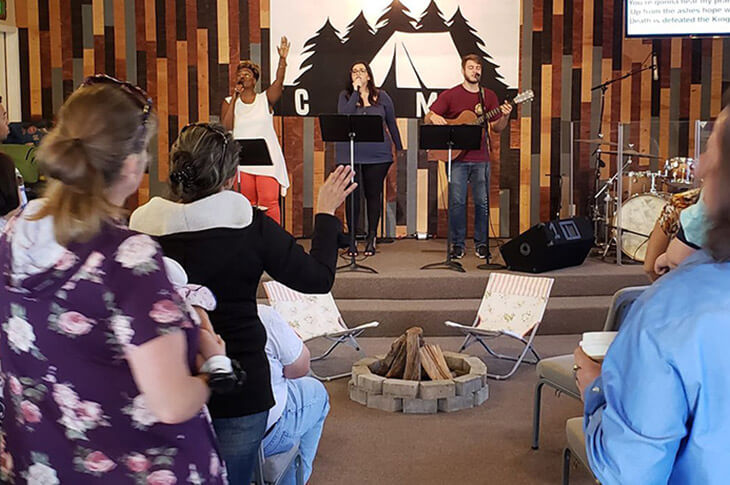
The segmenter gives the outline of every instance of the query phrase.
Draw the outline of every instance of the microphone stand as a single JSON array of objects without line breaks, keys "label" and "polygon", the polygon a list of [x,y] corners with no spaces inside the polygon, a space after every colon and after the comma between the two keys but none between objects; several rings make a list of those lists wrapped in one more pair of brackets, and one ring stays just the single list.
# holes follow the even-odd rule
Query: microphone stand
[{"label": "microphone stand", "polygon": [[[486,235],[486,256],[485,263],[478,265],[477,268],[483,270],[505,269],[505,266],[491,262],[491,252],[490,239],[491,219],[490,196],[490,173],[489,166],[487,166],[486,189],[487,220]],[[489,121],[486,117],[487,110],[485,104],[482,87],[479,83],[479,100],[482,111],[483,119],[482,123],[484,131],[485,141],[485,154],[487,158],[487,163],[490,163],[491,141],[489,134]],[[482,79],[479,76],[479,81]]]},{"label": "microphone stand", "polygon": [[[597,137],[602,140],[604,136],[602,131],[605,112],[605,105],[606,93],[609,87],[618,82],[650,69],[655,69],[659,67],[652,63],[651,65],[640,68],[592,87],[591,91],[601,90],[601,105],[600,109],[598,133]],[[599,241],[598,234],[599,205],[597,192],[600,180],[600,169],[605,165],[601,158],[601,152],[600,147],[592,154],[596,156],[595,169],[594,184],[592,197],[589,197],[589,212],[592,212],[592,219],[594,220],[594,233],[595,241]],[[608,213],[604,215],[608,219]],[[590,209],[592,205],[592,211]]]}]

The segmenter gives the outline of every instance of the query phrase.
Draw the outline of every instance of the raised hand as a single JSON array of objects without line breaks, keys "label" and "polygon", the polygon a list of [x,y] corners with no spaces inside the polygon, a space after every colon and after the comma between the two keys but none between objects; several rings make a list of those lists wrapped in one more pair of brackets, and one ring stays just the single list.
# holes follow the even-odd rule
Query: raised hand
[{"label": "raised hand", "polygon": [[280,43],[281,44],[277,47],[277,51],[281,59],[286,59],[289,53],[290,47],[291,45],[287,38],[288,37],[282,36]]},{"label": "raised hand", "polygon": [[357,184],[352,182],[353,173],[349,166],[345,165],[340,165],[330,175],[320,188],[318,199],[317,213],[321,213],[333,215],[338,207],[344,202],[347,196],[355,190]]}]

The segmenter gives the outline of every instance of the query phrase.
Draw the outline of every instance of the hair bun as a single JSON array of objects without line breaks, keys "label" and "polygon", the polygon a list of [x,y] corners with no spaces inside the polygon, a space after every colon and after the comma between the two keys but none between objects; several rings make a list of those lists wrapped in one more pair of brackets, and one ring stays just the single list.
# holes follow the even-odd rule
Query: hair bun
[{"label": "hair bun", "polygon": [[66,185],[84,189],[90,184],[96,182],[96,178],[99,174],[98,170],[92,163],[89,152],[83,139],[76,137],[63,138],[57,137],[49,141],[45,148],[42,159],[43,170],[49,176],[60,181]]},{"label": "hair bun", "polygon": [[177,185],[181,185],[186,188],[191,187],[196,179],[196,172],[194,164],[194,158],[192,153],[184,150],[174,152],[172,159],[172,166],[174,167],[169,176],[171,182]]}]

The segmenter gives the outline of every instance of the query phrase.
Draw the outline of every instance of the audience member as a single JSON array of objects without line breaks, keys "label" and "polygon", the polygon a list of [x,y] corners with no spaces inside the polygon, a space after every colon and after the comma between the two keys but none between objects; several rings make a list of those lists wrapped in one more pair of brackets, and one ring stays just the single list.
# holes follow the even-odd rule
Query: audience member
[{"label": "audience member", "polygon": [[645,272],[651,281],[655,281],[661,275],[655,271],[656,262],[660,255],[664,254],[667,250],[671,241],[675,238],[680,228],[680,215],[683,210],[697,203],[700,196],[701,188],[696,188],[680,193],[672,195],[663,209],[647,242],[647,248],[643,266]]},{"label": "audience member", "polygon": [[0,239],[0,263],[5,269],[0,287],[0,320],[4,337],[0,340],[0,360],[7,411],[2,423],[1,482],[58,483],[226,483],[212,429],[202,410],[210,394],[204,375],[197,375],[193,357],[199,349],[206,358],[225,353],[224,346],[198,331],[165,274],[161,251],[149,236],[134,233],[120,224],[124,202],[139,187],[148,161],[147,146],[157,127],[148,95],[136,87],[102,75],[89,78],[60,108],[57,127],[43,141],[39,156],[51,181],[45,198],[32,201],[10,224]]},{"label": "audience member", "polygon": [[264,270],[273,278],[299,291],[311,293],[327,293],[334,281],[337,256],[337,240],[340,224],[334,213],[355,186],[349,183],[350,169],[339,166],[320,188],[311,253],[307,254],[281,226],[258,210],[241,194],[231,190],[236,178],[239,150],[231,135],[217,125],[195,124],[183,128],[171,151],[170,189],[172,200],[155,197],[132,213],[130,227],[158,238],[166,255],[180,262],[191,280],[211,288],[218,301],[218,307],[209,314],[214,328],[226,343],[229,357],[239,362],[248,377],[241,390],[225,396],[214,395],[209,404],[222,453],[227,464],[231,483],[245,484],[250,482],[258,450],[266,429],[268,413],[274,402],[265,350],[266,333],[257,313],[256,292]]},{"label": "audience member", "polygon": [[20,196],[18,188],[16,171],[14,163],[11,158],[0,152],[0,231],[3,230],[8,220],[16,213],[20,203]]},{"label": "audience member", "polygon": [[[261,320],[266,330],[267,340],[265,348],[271,371],[271,384],[275,399],[275,406],[270,410],[267,425],[267,433],[263,441],[264,453],[266,457],[288,451],[299,441],[299,448],[302,458],[304,482],[308,482],[326,417],[330,409],[328,393],[323,384],[313,377],[306,377],[310,369],[310,353],[307,347],[279,313],[269,306],[259,305],[258,309]],[[287,475],[284,484],[295,484],[295,476],[293,468]]]},{"label": "audience member", "polygon": [[588,459],[595,477],[603,484],[650,483],[695,484],[725,484],[730,473],[730,463],[727,459],[726,440],[730,432],[730,422],[726,411],[730,405],[730,366],[726,344],[730,339],[730,215],[730,123],[730,108],[724,108],[716,122],[699,169],[704,180],[703,197],[708,225],[704,250],[696,252],[681,263],[678,268],[659,280],[636,302],[601,365],[593,361],[578,348],[575,352],[576,378],[585,402],[585,430]]}]

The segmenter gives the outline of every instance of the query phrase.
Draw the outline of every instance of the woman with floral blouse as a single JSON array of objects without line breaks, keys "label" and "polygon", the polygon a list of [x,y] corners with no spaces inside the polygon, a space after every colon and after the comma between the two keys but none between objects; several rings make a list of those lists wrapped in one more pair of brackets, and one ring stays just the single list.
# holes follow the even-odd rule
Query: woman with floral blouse
[{"label": "woman with floral blouse", "polygon": [[160,249],[150,237],[135,233],[119,223],[125,199],[138,188],[147,163],[147,145],[156,128],[149,97],[137,87],[103,76],[93,76],[69,98],[59,112],[57,127],[42,142],[39,156],[51,181],[45,198],[33,201],[11,221],[0,239],[0,375],[6,411],[1,428],[0,479],[3,483],[74,484],[90,483],[168,485],[177,483],[226,484],[225,473],[204,408],[210,394],[205,375],[198,375],[194,356],[200,351],[204,359],[225,353],[225,347],[209,333],[198,331],[166,275]]}]

